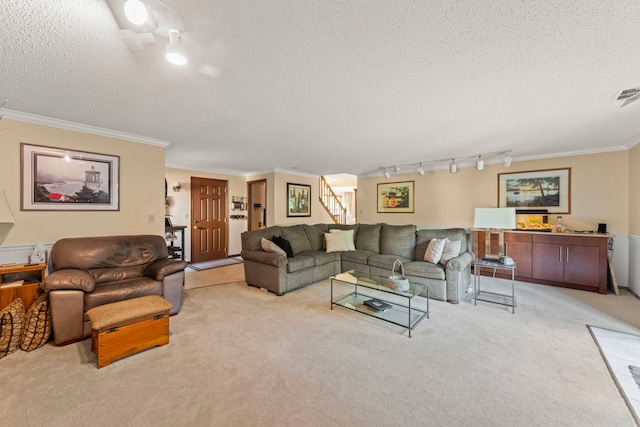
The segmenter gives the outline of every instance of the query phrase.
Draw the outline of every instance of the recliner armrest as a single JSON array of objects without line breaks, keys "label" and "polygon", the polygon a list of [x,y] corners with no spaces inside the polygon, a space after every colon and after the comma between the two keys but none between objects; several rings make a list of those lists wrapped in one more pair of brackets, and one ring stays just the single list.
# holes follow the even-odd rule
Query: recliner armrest
[{"label": "recliner armrest", "polygon": [[260,263],[269,265],[273,265],[279,267],[283,266],[287,264],[287,259],[286,255],[273,253],[264,251],[250,250],[241,250],[241,256],[244,260],[248,260]]},{"label": "recliner armrest", "polygon": [[156,280],[161,281],[166,276],[177,272],[182,271],[188,266],[187,262],[181,260],[169,259],[160,259],[154,261],[145,267],[144,271],[144,275],[147,277],[153,278]]},{"label": "recliner armrest", "polygon": [[41,286],[44,291],[61,290],[81,290],[85,292],[92,292],[95,288],[95,280],[86,270],[66,269],[62,269],[54,272],[47,276]]}]

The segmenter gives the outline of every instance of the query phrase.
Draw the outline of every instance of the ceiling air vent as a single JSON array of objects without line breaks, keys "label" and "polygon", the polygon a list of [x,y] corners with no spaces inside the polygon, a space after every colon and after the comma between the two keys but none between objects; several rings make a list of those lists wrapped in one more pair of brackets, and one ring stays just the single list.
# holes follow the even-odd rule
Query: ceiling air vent
[{"label": "ceiling air vent", "polygon": [[619,106],[622,107],[640,99],[640,87],[635,88],[631,88],[623,90],[617,93],[616,97],[616,101],[625,101]]},{"label": "ceiling air vent", "polygon": [[634,97],[640,95],[640,88],[630,88],[632,89],[627,89],[623,90],[617,94],[616,99],[617,101],[626,100]]}]

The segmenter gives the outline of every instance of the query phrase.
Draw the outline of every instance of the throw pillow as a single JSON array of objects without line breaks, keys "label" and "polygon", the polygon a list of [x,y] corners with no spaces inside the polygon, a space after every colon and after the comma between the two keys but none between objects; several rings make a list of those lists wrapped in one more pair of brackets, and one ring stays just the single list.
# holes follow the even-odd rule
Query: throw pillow
[{"label": "throw pillow", "polygon": [[445,239],[437,239],[433,238],[430,242],[425,253],[424,260],[431,263],[436,264],[438,263],[442,255],[444,249],[445,243]]},{"label": "throw pillow", "polygon": [[461,241],[457,240],[451,241],[447,238],[445,238],[445,243],[444,247],[439,263],[445,266],[447,265],[448,261],[456,257],[460,254],[461,245]]},{"label": "throw pillow", "polygon": [[38,297],[27,311],[25,317],[20,344],[21,349],[28,352],[38,348],[46,344],[51,336],[52,332],[52,319],[48,296],[48,292],[44,292]]},{"label": "throw pillow", "polygon": [[260,242],[261,242],[262,249],[266,252],[274,253],[280,255],[285,255],[286,257],[286,252],[273,242],[262,237]]},{"label": "throw pillow", "polygon": [[340,252],[347,251],[348,249],[347,239],[345,239],[345,235],[341,233],[326,233],[324,234],[326,245],[326,253],[335,252]]},{"label": "throw pillow", "polygon": [[288,258],[292,258],[294,255],[292,248],[292,247],[289,241],[280,236],[274,236],[271,240],[286,253],[287,257]]},{"label": "throw pillow", "polygon": [[330,229],[329,232],[333,234],[342,234],[345,240],[345,242],[348,248],[347,250],[350,251],[356,251],[355,247],[354,230],[348,230]]},{"label": "throw pillow", "polygon": [[24,306],[22,301],[19,297],[11,303],[0,312],[0,359],[18,350],[25,316]]}]

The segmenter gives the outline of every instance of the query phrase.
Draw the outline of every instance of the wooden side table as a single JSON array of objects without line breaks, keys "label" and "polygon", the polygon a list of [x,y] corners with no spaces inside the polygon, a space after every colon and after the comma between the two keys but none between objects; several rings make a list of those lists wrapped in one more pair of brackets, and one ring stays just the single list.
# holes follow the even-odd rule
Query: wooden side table
[{"label": "wooden side table", "polygon": [[[17,298],[21,298],[26,311],[42,292],[40,285],[44,280],[47,263],[40,264],[20,264],[5,266],[0,266],[0,309],[4,308]],[[24,279],[24,283],[20,286],[8,287],[2,287],[6,274],[27,273],[30,272],[39,273],[39,282],[32,279]]]}]

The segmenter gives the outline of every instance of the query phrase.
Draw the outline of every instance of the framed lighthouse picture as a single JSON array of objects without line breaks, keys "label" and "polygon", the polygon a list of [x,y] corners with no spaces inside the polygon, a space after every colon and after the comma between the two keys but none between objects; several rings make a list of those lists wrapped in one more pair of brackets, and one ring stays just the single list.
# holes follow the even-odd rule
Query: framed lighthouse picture
[{"label": "framed lighthouse picture", "polygon": [[92,211],[119,211],[119,156],[79,151],[21,143],[21,210]]}]

